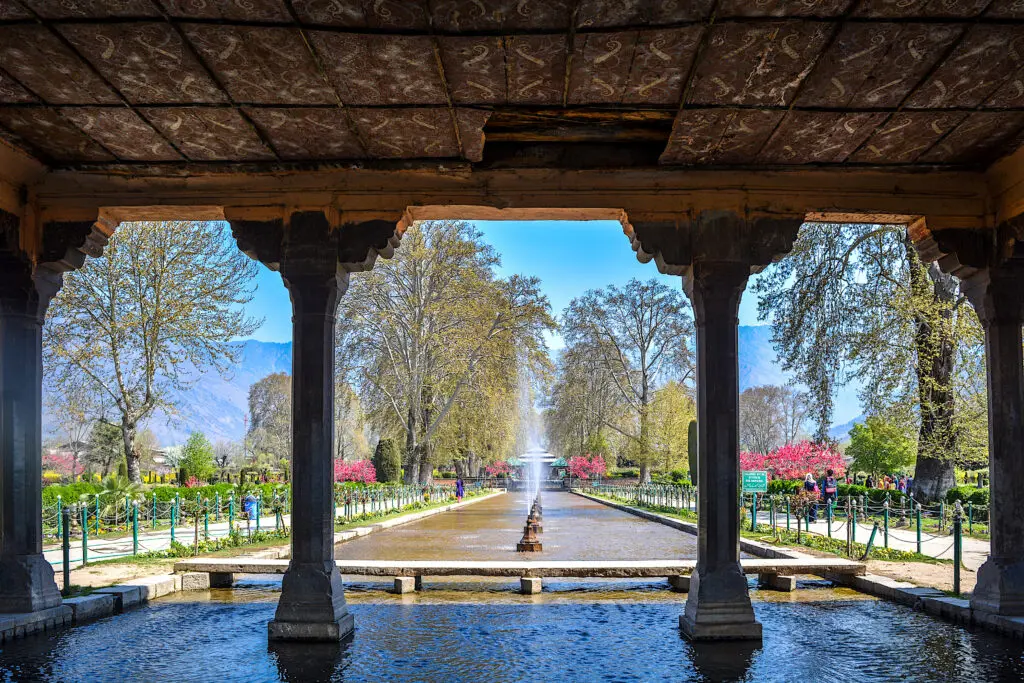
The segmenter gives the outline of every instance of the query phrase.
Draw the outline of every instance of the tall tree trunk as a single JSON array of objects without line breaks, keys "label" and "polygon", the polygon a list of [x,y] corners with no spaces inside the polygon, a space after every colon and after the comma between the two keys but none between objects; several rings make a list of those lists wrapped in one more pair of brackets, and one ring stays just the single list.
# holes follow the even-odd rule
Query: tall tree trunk
[{"label": "tall tree trunk", "polygon": [[919,396],[920,426],[913,492],[916,500],[935,501],[955,484],[955,459],[958,452],[958,440],[954,424],[955,396],[953,385],[955,343],[952,337],[953,304],[957,293],[957,285],[953,276],[945,275],[934,266],[927,268],[920,262],[908,238],[906,242],[910,268],[911,287],[916,295],[929,296],[930,310],[919,310],[915,315],[915,334],[914,339],[917,362],[916,370]]},{"label": "tall tree trunk", "polygon": [[128,478],[130,482],[138,484],[142,483],[140,468],[140,459],[139,454],[135,448],[134,444],[137,428],[135,424],[122,423],[121,429],[122,433]]},{"label": "tall tree trunk", "polygon": [[416,412],[414,408],[410,407],[407,414],[406,442],[404,455],[405,469],[403,479],[404,483],[408,485],[417,483],[419,478],[419,465],[415,435],[417,427]]},{"label": "tall tree trunk", "polygon": [[419,478],[418,483],[422,485],[429,485],[432,483],[433,471],[433,446],[429,443],[419,445]]}]

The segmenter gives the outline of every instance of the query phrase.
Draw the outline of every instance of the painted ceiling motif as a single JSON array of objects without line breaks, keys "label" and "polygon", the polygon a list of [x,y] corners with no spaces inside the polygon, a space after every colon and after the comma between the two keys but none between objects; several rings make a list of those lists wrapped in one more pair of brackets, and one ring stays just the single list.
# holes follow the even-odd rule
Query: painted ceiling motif
[{"label": "painted ceiling motif", "polygon": [[93,169],[222,163],[267,166],[386,160],[461,160],[478,164],[559,163],[570,157],[588,166],[617,165],[788,167],[799,165],[983,167],[1024,144],[1024,0],[378,0],[0,0],[0,137],[52,166]]}]

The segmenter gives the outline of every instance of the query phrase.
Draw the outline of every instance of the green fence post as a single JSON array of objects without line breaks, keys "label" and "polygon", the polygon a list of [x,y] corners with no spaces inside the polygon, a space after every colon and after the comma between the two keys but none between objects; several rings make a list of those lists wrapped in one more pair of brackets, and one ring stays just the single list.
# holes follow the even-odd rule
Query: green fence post
[{"label": "green fence post", "polygon": [[133,543],[133,555],[138,555],[138,505],[137,501],[132,501],[132,521]]},{"label": "green fence post", "polygon": [[856,543],[857,514],[857,505],[854,501],[851,508],[851,517],[848,521],[849,524],[851,524],[851,542]]},{"label": "green fence post", "polygon": [[62,531],[61,536],[63,572],[63,587],[62,594],[67,596],[70,592],[70,539],[71,511],[71,507],[65,507],[62,511],[62,520],[61,518]]},{"label": "green fence post", "polygon": [[215,492],[215,521],[220,522],[220,513],[221,503],[219,491]]},{"label": "green fence post", "polygon": [[769,512],[770,524],[773,528],[773,534],[775,525],[776,527],[775,504],[775,497],[773,494],[769,499]]},{"label": "green fence post", "polygon": [[944,529],[944,520],[945,514],[944,501],[940,500],[940,506],[939,511],[940,509],[939,520],[939,530],[941,533]]},{"label": "green fence post", "polygon": [[82,507],[82,566],[87,566],[88,556],[88,508],[87,504],[83,504]]},{"label": "green fence post", "polygon": [[953,539],[954,563],[953,592],[959,597],[961,593],[960,586],[960,568],[962,560],[962,506],[958,499],[955,504],[952,523],[954,540]]},{"label": "green fence post", "polygon": [[157,524],[157,496],[155,491],[153,495],[152,512],[152,528],[156,530]]},{"label": "green fence post", "polygon": [[832,538],[832,528],[831,528],[833,520],[833,499],[829,498],[826,504],[826,512],[827,530],[827,534],[828,538]]},{"label": "green fence post", "polygon": [[973,535],[973,504],[970,500],[968,503],[968,531],[969,535]]},{"label": "green fence post", "polygon": [[209,499],[207,498],[204,503],[203,507],[204,513],[204,540],[209,540]]},{"label": "green fence post", "polygon": [[130,511],[131,509],[131,501],[129,496],[125,496],[125,513],[126,517],[125,522],[125,527],[127,531],[128,524],[131,517]]},{"label": "green fence post", "polygon": [[918,510],[918,554],[921,555],[921,503],[915,506]]},{"label": "green fence post", "polygon": [[786,503],[786,526],[787,532],[791,530],[790,511],[790,501],[787,496]]},{"label": "green fence post", "polygon": [[99,494],[95,494],[95,531],[97,535],[99,535],[100,529],[100,515]]},{"label": "green fence post", "polygon": [[57,534],[58,538],[62,537],[62,511],[63,513],[62,499],[59,494],[57,497]]},{"label": "green fence post", "polygon": [[263,494],[259,494],[256,499],[254,506],[256,517],[256,532],[260,531],[261,500],[262,500],[261,495]]},{"label": "green fence post", "polygon": [[178,508],[178,503],[179,503],[177,494],[174,502],[173,500],[170,515],[170,538],[172,546],[175,541],[175,529],[177,520]]},{"label": "green fence post", "polygon": [[229,497],[228,507],[229,521],[229,532],[234,532],[234,497],[232,492]]},{"label": "green fence post", "polygon": [[752,493],[751,514],[751,523],[750,532],[756,532],[757,494],[756,492]]},{"label": "green fence post", "polygon": [[884,546],[887,550],[889,547],[889,502],[887,499],[884,505],[883,515],[884,517]]}]

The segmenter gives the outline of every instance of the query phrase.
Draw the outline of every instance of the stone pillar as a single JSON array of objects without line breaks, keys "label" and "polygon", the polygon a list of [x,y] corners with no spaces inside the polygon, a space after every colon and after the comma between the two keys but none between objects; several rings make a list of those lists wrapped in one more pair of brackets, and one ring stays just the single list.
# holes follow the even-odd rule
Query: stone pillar
[{"label": "stone pillar", "polygon": [[692,575],[685,612],[679,621],[684,634],[691,639],[760,639],[762,626],[755,620],[748,593],[746,580],[739,562],[739,512],[737,500],[739,490],[738,439],[738,308],[750,271],[747,264],[696,262],[687,283],[694,310],[697,335],[697,401],[698,447],[698,563]]},{"label": "stone pillar", "polygon": [[977,583],[972,596],[972,608],[1012,616],[1024,615],[1024,464],[1024,355],[1022,351],[1022,322],[1024,318],[1024,259],[982,271],[964,283],[964,289],[974,304],[985,330],[989,425],[989,458],[991,509],[989,558],[978,570]]},{"label": "stone pillar", "polygon": [[697,332],[698,474],[698,555],[696,569],[691,575],[685,612],[680,618],[681,631],[690,640],[760,640],[762,626],[755,620],[739,558],[738,309],[748,276],[790,250],[802,218],[754,217],[723,211],[709,211],[673,224],[636,225],[630,237],[641,261],[654,260],[663,273],[683,275],[684,288],[693,303]]},{"label": "stone pillar", "polygon": [[47,225],[47,237],[34,257],[25,251],[18,217],[0,210],[0,613],[34,612],[61,605],[61,599],[51,566],[42,555],[41,467],[42,327],[47,307],[61,285],[63,271],[82,265],[86,250],[98,255],[106,238],[93,237],[91,223]]},{"label": "stone pillar", "polygon": [[282,593],[274,620],[269,623],[270,640],[338,641],[353,631],[353,619],[346,606],[342,581],[334,560],[333,479],[335,313],[340,296],[347,290],[349,272],[368,269],[379,252],[389,256],[395,245],[393,223],[375,223],[334,227],[323,211],[293,212],[287,219],[266,221],[232,221],[232,229],[242,250],[280,272],[291,297],[293,313],[292,422],[292,556],[282,584]]}]

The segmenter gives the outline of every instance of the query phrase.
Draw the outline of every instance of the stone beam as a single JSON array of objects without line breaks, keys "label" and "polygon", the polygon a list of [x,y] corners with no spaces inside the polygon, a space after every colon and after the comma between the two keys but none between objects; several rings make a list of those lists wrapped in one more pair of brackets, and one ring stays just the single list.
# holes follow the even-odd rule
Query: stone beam
[{"label": "stone beam", "polygon": [[270,640],[338,641],[353,631],[353,619],[346,606],[342,581],[334,560],[333,477],[335,317],[338,301],[347,289],[349,273],[370,269],[377,256],[390,257],[400,237],[393,222],[333,224],[331,211],[296,211],[277,219],[265,221],[232,219],[231,228],[241,250],[280,273],[291,297],[293,312],[292,420],[292,550],[274,620],[269,625]]},{"label": "stone beam", "polygon": [[680,215],[712,210],[779,215],[924,216],[934,229],[987,226],[990,214],[989,186],[983,173],[934,171],[927,173],[879,169],[840,170],[796,169],[766,171],[649,169],[573,170],[536,168],[475,170],[467,164],[436,166],[390,168],[340,168],[270,174],[204,171],[198,166],[191,175],[149,175],[55,171],[31,188],[40,213],[48,220],[84,219],[106,210],[127,221],[167,217],[166,207],[178,207],[182,219],[208,216],[211,206],[248,212],[249,220],[271,220],[296,207],[335,207],[342,222],[436,218],[497,218],[512,219],[613,218],[624,214],[624,222],[672,221]]},{"label": "stone beam", "polygon": [[1024,214],[1024,146],[1012,154],[994,163],[986,172],[986,176],[996,224],[1002,223]]},{"label": "stone beam", "polygon": [[48,224],[40,243],[38,231],[29,239],[22,232],[22,223],[17,215],[0,210],[0,612],[34,612],[51,608],[62,603],[51,567],[42,554],[41,486],[42,423],[42,327],[48,305],[61,286],[63,272],[82,266],[86,255],[99,256],[107,239],[92,221]]},{"label": "stone beam", "polygon": [[739,427],[738,308],[749,276],[790,251],[804,216],[767,215],[753,216],[724,211],[708,211],[669,222],[632,225],[627,233],[640,261],[654,261],[661,272],[682,276],[684,288],[694,307],[697,336],[698,488],[698,563],[691,577],[685,612],[679,620],[684,635],[693,640],[760,640],[762,630],[753,613],[739,556]]}]

